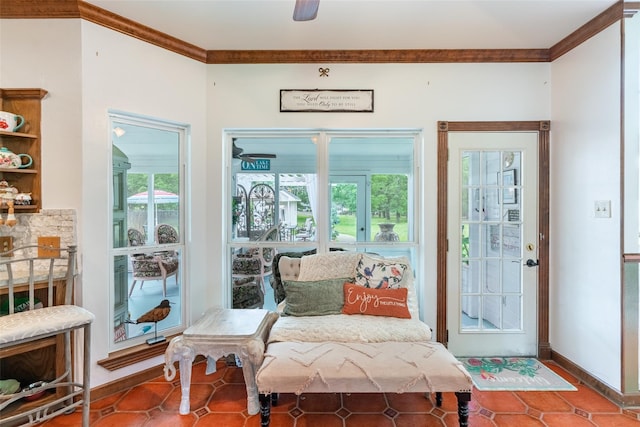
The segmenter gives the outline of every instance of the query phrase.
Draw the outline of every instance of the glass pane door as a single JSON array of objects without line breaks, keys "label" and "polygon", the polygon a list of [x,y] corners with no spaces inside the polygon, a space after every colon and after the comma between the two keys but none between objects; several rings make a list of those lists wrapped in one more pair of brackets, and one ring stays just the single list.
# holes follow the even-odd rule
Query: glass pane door
[{"label": "glass pane door", "polygon": [[366,220],[366,180],[364,176],[331,176],[330,194],[331,204],[330,221],[332,241],[365,241],[369,226]]},{"label": "glass pane door", "polygon": [[537,260],[537,133],[497,133],[481,132],[473,133],[451,132],[449,136],[450,159],[448,169],[448,229],[449,249],[447,265],[447,322],[449,348],[458,356],[492,356],[535,355],[537,351],[537,269],[527,266],[527,259]]}]

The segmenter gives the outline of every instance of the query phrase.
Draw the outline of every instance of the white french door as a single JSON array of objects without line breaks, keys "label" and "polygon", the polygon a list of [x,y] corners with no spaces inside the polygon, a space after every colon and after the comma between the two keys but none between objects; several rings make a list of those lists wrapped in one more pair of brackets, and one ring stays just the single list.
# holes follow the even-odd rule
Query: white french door
[{"label": "white french door", "polygon": [[370,224],[367,220],[368,217],[366,183],[366,177],[363,175],[331,175],[329,180],[331,192],[330,196],[331,204],[331,210],[336,212],[342,208],[336,202],[336,193],[349,194],[355,201],[354,205],[355,207],[355,222],[350,227],[346,234],[354,236],[356,241],[368,241],[367,236],[370,235]]},{"label": "white french door", "polygon": [[447,313],[448,347],[456,356],[508,356],[537,354],[537,211],[538,181],[537,132],[449,132],[448,196]]}]

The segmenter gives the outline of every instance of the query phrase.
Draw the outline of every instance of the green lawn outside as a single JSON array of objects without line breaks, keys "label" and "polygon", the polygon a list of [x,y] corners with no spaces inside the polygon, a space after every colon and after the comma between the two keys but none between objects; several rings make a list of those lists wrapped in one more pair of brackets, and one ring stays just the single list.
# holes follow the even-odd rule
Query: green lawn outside
[{"label": "green lawn outside", "polygon": [[[341,234],[354,236],[353,231],[355,228],[355,223],[356,219],[355,215],[338,215],[340,221],[334,228]],[[405,218],[403,218],[402,222],[396,223],[394,230],[399,236],[400,241],[408,241],[408,225]],[[379,231],[378,223],[394,222],[382,218],[374,217],[372,220],[371,233],[370,240],[373,241],[375,236]],[[306,218],[311,216],[311,213],[299,212],[298,215],[297,222],[299,227],[304,226]]]},{"label": "green lawn outside", "polygon": [[[355,215],[338,215],[340,221],[334,228],[341,234],[354,236],[352,230],[355,230],[355,223],[356,219]],[[408,241],[408,224],[403,217],[402,222],[396,223],[394,230],[399,236],[400,241]],[[370,240],[373,241],[375,236],[379,231],[378,223],[394,222],[378,217],[374,217],[372,220],[371,233]],[[310,212],[298,212],[297,221],[298,227],[303,227],[307,218],[312,216]]]}]

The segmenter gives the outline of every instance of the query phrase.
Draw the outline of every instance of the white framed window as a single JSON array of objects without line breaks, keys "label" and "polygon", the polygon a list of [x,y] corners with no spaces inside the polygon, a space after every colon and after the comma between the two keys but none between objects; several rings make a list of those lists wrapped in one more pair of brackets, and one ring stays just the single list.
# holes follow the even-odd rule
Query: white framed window
[{"label": "white framed window", "polygon": [[[421,149],[422,134],[420,130],[292,130],[288,131],[242,130],[226,130],[228,161],[227,245],[229,257],[230,297],[229,306],[236,308],[256,307],[275,308],[269,274],[260,271],[255,282],[246,281],[255,276],[243,254],[255,252],[257,248],[274,248],[276,252],[324,252],[335,249],[375,252],[387,256],[407,256],[414,260],[419,249],[417,212],[420,196],[417,159]],[[275,227],[279,237],[265,242],[262,237]]]},{"label": "white framed window", "polygon": [[[109,115],[109,124],[112,152],[110,165],[112,206],[111,217],[113,225],[111,259],[113,275],[110,282],[112,299],[110,307],[113,324],[113,338],[110,342],[110,349],[115,350],[156,340],[185,328],[185,283],[183,279],[186,254],[184,241],[185,191],[185,160],[187,127],[181,124],[119,112],[111,111]],[[165,305],[164,300],[169,302],[168,314],[157,322],[144,318],[145,314],[159,305]]]}]

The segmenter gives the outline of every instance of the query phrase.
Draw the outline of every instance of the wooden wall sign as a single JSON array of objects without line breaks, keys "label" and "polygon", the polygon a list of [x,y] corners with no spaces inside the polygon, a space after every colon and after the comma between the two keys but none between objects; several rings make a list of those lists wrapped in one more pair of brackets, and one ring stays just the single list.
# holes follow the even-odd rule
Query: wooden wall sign
[{"label": "wooden wall sign", "polygon": [[312,90],[282,89],[280,92],[280,112],[374,112],[374,107],[373,90],[322,90],[318,89]]}]

